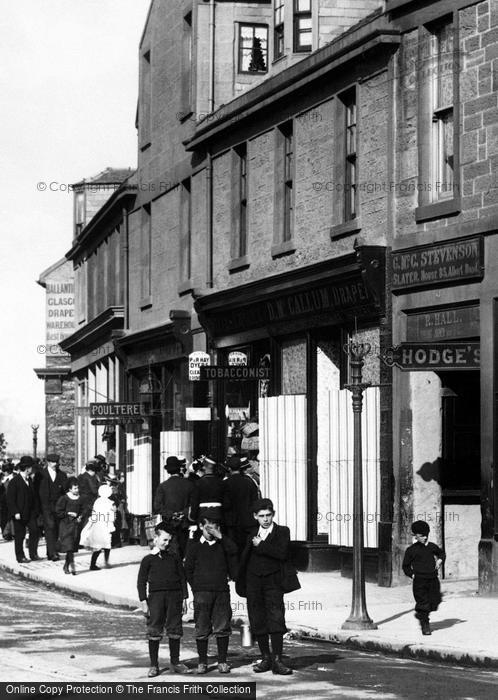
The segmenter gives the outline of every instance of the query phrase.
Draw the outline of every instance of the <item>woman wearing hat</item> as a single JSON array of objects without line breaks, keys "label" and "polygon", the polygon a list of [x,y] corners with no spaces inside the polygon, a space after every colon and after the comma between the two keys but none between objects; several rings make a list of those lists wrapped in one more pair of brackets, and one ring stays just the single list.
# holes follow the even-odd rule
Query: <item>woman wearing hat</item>
[{"label": "woman wearing hat", "polygon": [[99,554],[104,551],[105,565],[107,569],[109,566],[109,558],[111,546],[111,536],[115,529],[114,525],[116,506],[111,500],[112,490],[110,486],[104,484],[99,487],[99,496],[93,505],[92,512],[87,523],[83,529],[81,535],[81,544],[85,547],[93,550],[91,558],[90,570],[97,570],[100,568],[96,564]]}]

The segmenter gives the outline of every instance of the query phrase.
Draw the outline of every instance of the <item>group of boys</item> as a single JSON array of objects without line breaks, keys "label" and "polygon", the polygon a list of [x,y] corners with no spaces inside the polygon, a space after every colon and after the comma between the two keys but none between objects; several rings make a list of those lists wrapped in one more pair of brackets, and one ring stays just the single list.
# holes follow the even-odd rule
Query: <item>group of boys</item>
[{"label": "group of boys", "polygon": [[182,636],[182,612],[186,612],[187,582],[193,591],[195,634],[198,657],[197,674],[208,673],[208,641],[211,634],[216,637],[218,672],[226,675],[231,669],[227,659],[232,613],[228,580],[235,581],[238,594],[247,597],[249,621],[263,658],[252,669],[257,673],[270,671],[279,675],[289,675],[293,671],[282,660],[283,636],[286,631],[282,578],[282,564],[287,560],[290,540],[289,528],[274,523],[274,506],[270,499],[258,499],[252,504],[252,515],[254,526],[248,534],[241,556],[236,545],[222,530],[220,519],[214,516],[212,504],[200,509],[198,516],[199,536],[188,540],[184,562],[178,548],[175,528],[164,521],[155,527],[154,550],[142,560],[139,571],[137,585],[143,613],[146,617],[150,660],[149,678],[159,675],[158,653],[164,627],[169,640],[170,672],[175,673],[190,673],[190,669],[180,661],[180,640]]}]

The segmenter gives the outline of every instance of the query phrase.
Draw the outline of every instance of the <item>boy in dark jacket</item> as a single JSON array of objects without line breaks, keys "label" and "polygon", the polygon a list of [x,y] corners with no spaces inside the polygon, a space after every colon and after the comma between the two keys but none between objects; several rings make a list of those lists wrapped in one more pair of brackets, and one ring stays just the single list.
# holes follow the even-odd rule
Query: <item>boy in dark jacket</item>
[{"label": "boy in dark jacket", "polygon": [[183,634],[182,615],[186,610],[187,587],[182,563],[176,551],[171,548],[173,530],[165,523],[159,523],[155,529],[154,548],[151,553],[145,556],[140,565],[137,582],[138,593],[143,613],[146,618],[150,660],[151,666],[147,676],[152,677],[159,675],[158,653],[165,626],[169,639],[170,673],[190,673],[188,667],[179,661],[180,651],[180,640]]},{"label": "boy in dark jacket", "polygon": [[445,555],[442,549],[437,545],[428,541],[428,537],[430,529],[429,525],[424,521],[414,521],[411,528],[416,540],[405,552],[402,567],[405,574],[413,579],[413,594],[416,602],[415,615],[420,622],[423,635],[431,635],[429,620],[429,612],[437,610],[441,601],[440,584],[438,576],[438,571],[445,559]]},{"label": "boy in dark jacket", "polygon": [[218,656],[218,671],[223,674],[229,673],[231,668],[227,662],[227,656],[232,614],[228,578],[235,580],[237,573],[237,547],[232,541],[221,533],[220,522],[212,517],[203,516],[201,511],[200,525],[202,534],[199,540],[189,540],[185,564],[186,576],[194,595],[194,614],[196,641],[199,658],[197,674],[207,673],[208,640],[211,633],[216,636]]}]

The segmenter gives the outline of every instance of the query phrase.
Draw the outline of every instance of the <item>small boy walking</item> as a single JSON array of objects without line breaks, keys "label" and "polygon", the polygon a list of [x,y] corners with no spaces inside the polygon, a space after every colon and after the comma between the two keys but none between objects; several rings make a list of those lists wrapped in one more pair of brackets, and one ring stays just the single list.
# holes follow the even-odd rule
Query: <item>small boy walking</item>
[{"label": "small boy walking", "polygon": [[438,576],[438,571],[445,559],[445,553],[437,544],[428,541],[430,528],[426,521],[418,520],[413,523],[411,528],[416,540],[405,552],[402,567],[405,574],[413,580],[413,594],[416,602],[415,611],[415,617],[419,620],[423,635],[431,635],[429,616],[430,612],[437,610],[441,601],[440,584]]},{"label": "small boy walking", "polygon": [[160,642],[165,628],[169,639],[170,673],[189,673],[190,669],[179,660],[180,652],[180,640],[183,634],[182,615],[186,607],[187,587],[182,563],[176,551],[170,546],[174,530],[163,521],[155,527],[154,548],[151,553],[145,556],[140,565],[137,582],[138,594],[143,613],[146,617],[150,662],[148,677],[154,677],[160,674],[158,659]]},{"label": "small boy walking", "polygon": [[221,533],[219,520],[201,515],[199,522],[202,534],[199,540],[189,539],[185,563],[186,576],[194,594],[194,617],[196,642],[199,659],[198,663],[197,674],[207,674],[208,645],[210,633],[216,636],[218,659],[218,671],[222,674],[230,673],[231,668],[227,661],[227,655],[231,625],[232,613],[228,583],[229,578],[235,580],[237,576],[237,547],[230,539]]}]

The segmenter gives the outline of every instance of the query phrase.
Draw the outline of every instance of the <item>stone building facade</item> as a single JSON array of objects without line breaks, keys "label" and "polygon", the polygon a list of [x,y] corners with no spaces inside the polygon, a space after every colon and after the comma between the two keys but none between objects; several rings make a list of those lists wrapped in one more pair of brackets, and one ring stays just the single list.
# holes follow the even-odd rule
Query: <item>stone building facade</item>
[{"label": "stone building facade", "polygon": [[46,341],[38,346],[38,351],[45,359],[45,366],[35,369],[37,376],[44,381],[45,405],[45,453],[57,453],[61,455],[63,466],[69,473],[74,472],[74,388],[70,373],[70,356],[61,350],[59,343],[72,332],[74,325],[74,277],[72,265],[64,257],[41,274],[38,283],[45,290],[46,300]]},{"label": "stone building facade", "polygon": [[[153,493],[168,453],[192,456],[210,449],[222,457],[231,445],[259,457],[263,492],[276,500],[279,515],[291,528],[296,560],[302,568],[350,570],[352,536],[352,451],[348,361],[342,349],[352,337],[373,347],[365,363],[364,459],[366,560],[369,577],[386,586],[401,581],[401,555],[411,540],[410,522],[421,517],[431,524],[433,538],[448,549],[447,579],[479,575],[480,592],[494,595],[498,590],[496,460],[496,340],[497,258],[498,0],[339,2],[295,0],[175,4],[153,1],[140,45],[137,198],[129,216],[128,324],[116,344],[125,369],[125,400],[135,401],[148,392],[151,418],[141,430],[125,432],[130,509],[139,516],[151,513]],[[188,358],[195,351],[208,352],[212,364],[225,367],[235,362],[270,371],[268,379],[241,382],[189,381]],[[210,422],[186,420],[189,407],[209,409]]]}]

